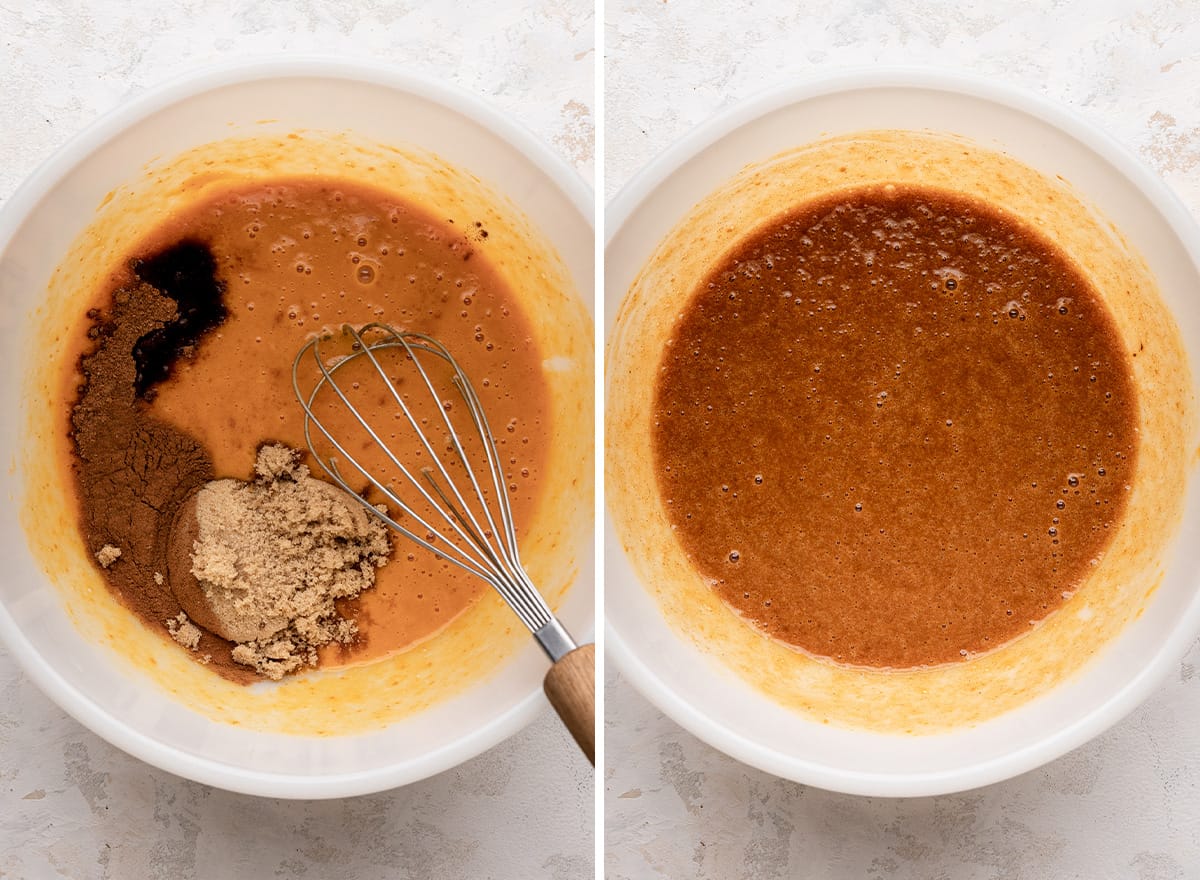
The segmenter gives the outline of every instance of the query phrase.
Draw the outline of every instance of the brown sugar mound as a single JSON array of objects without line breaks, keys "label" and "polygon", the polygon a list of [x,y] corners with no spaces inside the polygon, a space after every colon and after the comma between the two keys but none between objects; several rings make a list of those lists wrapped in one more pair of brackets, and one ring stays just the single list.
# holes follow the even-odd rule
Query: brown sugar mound
[{"label": "brown sugar mound", "polygon": [[341,489],[311,477],[295,451],[276,444],[259,450],[253,482],[225,479],[207,482],[183,504],[174,524],[168,555],[168,576],[173,592],[192,621],[235,644],[231,658],[273,680],[317,662],[317,648],[332,642],[349,643],[357,633],[356,622],[339,614],[334,600],[352,598],[374,584],[376,569],[386,564],[391,547],[386,527]]}]

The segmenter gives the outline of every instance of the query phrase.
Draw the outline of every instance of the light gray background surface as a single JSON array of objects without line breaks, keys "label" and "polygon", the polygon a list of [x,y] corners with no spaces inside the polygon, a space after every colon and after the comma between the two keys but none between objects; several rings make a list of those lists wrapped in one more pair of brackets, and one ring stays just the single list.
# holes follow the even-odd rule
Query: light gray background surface
[{"label": "light gray background surface", "polygon": [[[590,769],[548,710],[527,731],[453,771],[403,789],[363,798],[318,802],[275,801],[230,794],[174,777],[122,754],[69,718],[35,688],[0,647],[0,877],[141,880],[216,878],[506,878],[542,877],[563,880],[593,876],[593,783]],[[224,59],[272,53],[335,53],[346,58],[381,62],[470,88],[519,120],[592,181],[594,13],[590,0],[474,0],[452,3],[291,0],[164,2],[160,0],[0,0],[0,203],[53,150],[99,115],[168,77]]]},{"label": "light gray background surface", "polygon": [[[1006,783],[951,797],[880,800],[837,795],[773,778],[728,759],[671,723],[610,668],[606,677],[606,861],[609,880],[641,878],[894,878],[898,880],[1036,880],[1061,878],[1167,880],[1200,876],[1200,646],[1195,644],[1151,700],[1105,735],[1059,761]],[[708,117],[769,85],[826,70],[881,64],[924,64],[971,72],[1032,90],[1073,108],[1123,142],[1161,174],[1195,213],[1200,213],[1200,5],[1172,0],[1058,0],[1049,3],[850,0],[816,3],[751,0],[734,9],[718,0],[609,2],[606,13],[606,194],[610,199],[640,167]]]}]

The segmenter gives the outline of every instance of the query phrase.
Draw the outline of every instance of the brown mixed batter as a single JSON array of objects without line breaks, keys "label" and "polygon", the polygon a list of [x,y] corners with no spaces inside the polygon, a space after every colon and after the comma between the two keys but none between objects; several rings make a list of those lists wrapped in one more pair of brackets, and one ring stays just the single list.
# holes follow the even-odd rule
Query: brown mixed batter
[{"label": "brown mixed batter", "polygon": [[[290,383],[292,359],[306,339],[323,330],[378,320],[434,336],[449,348],[471,376],[496,434],[519,532],[537,505],[550,428],[547,392],[538,345],[513,293],[488,261],[487,231],[480,223],[464,230],[388,193],[332,179],[297,179],[232,188],[149,231],[90,303],[86,338],[81,332],[72,433],[81,530],[93,554],[107,546],[122,551],[102,571],[114,591],[149,625],[160,630],[182,610],[172,588],[168,558],[172,521],[188,496],[210,480],[253,475],[258,450],[267,442],[304,450],[303,416]],[[368,661],[402,649],[436,633],[475,601],[487,587],[466,573],[397,538],[391,560],[358,598],[338,601],[339,612],[358,623],[353,643],[322,648],[321,660],[333,664]],[[228,659],[232,643],[206,630],[194,648],[222,673],[243,680],[251,674]],[[401,434],[389,440],[402,461],[415,452]],[[365,457],[366,467],[387,472],[382,452]]]},{"label": "brown mixed batter", "polygon": [[798,649],[845,664],[899,669],[957,661],[1016,638],[1063,604],[1080,585],[1120,522],[1137,461],[1137,403],[1127,355],[1102,299],[1065,255],[1022,223],[978,201],[938,191],[889,185],[839,193],[801,207],[745,239],[699,286],[677,320],[656,386],[654,448],[659,485],[673,528],[696,568],[730,606],[769,636]]}]

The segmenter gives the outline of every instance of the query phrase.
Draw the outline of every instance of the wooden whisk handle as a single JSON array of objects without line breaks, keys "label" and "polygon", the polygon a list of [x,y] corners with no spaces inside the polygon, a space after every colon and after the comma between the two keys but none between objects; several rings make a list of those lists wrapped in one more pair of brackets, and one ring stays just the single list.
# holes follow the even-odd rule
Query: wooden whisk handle
[{"label": "wooden whisk handle", "polygon": [[590,762],[595,765],[595,644],[585,644],[563,656],[551,667],[544,680],[544,690],[550,702],[562,721]]}]

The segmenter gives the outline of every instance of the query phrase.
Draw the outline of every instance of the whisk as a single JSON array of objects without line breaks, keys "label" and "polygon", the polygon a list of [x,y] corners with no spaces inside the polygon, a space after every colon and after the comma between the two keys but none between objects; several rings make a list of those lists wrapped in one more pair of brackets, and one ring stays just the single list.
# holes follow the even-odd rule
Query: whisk
[{"label": "whisk", "polygon": [[[324,357],[320,345],[331,337],[313,338],[300,349],[293,363],[293,388],[305,412],[304,435],[312,455],[329,478],[390,527],[432,553],[492,585],[531,633],[553,663],[544,680],[545,694],[590,762],[594,762],[594,644],[578,646],[545,602],[521,565],[506,477],[481,402],[470,380],[444,345],[426,334],[398,330],[380,322],[357,328],[345,324],[341,331],[353,342],[348,355]],[[372,473],[348,448],[351,444],[317,414],[317,400],[322,393],[329,402],[337,401],[386,457],[391,474]],[[423,359],[450,367],[450,380],[465,405],[481,452],[469,456],[450,416],[450,406],[442,401]],[[415,470],[413,461],[403,462],[383,438],[382,418],[386,415],[406,426],[431,462]],[[392,379],[380,358],[397,359],[417,378],[417,394],[428,395],[429,409],[441,417],[421,419],[396,386],[406,379]],[[387,412],[365,412],[369,407],[350,398],[362,398],[361,381],[340,385],[338,376],[357,363],[383,389]],[[386,513],[365,499],[349,483],[360,473],[391,505]],[[305,360],[314,361],[320,376],[307,392],[300,387]],[[425,505],[420,510],[392,488],[399,476]],[[436,444],[430,431],[445,429],[446,444]],[[475,468],[487,462],[482,477]]]}]

